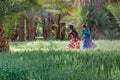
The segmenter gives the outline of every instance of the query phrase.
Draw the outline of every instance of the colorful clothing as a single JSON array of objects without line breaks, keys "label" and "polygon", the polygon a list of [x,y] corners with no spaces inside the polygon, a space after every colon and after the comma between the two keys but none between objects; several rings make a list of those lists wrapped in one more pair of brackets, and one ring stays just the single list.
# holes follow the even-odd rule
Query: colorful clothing
[{"label": "colorful clothing", "polygon": [[68,43],[68,48],[75,49],[80,49],[80,41],[79,40],[71,39],[69,45]]},{"label": "colorful clothing", "polygon": [[92,42],[90,34],[90,30],[85,28],[83,30],[83,38],[84,36],[83,43],[83,49],[94,48],[97,46]]},{"label": "colorful clothing", "polygon": [[77,49],[81,48],[80,47],[80,43],[78,34],[76,30],[72,30],[72,31],[69,35],[68,37],[71,38],[69,45],[68,43],[68,48]]}]

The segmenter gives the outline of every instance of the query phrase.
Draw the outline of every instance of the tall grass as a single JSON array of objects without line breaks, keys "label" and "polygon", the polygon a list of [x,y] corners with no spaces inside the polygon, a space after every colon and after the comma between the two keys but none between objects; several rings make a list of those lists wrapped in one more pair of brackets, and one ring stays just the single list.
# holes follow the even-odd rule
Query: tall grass
[{"label": "tall grass", "polygon": [[[97,46],[97,49],[93,50],[82,51],[82,49],[78,50],[71,50],[66,47],[69,42],[67,41],[43,41],[25,42],[18,42],[10,43],[10,47],[11,51],[9,52],[0,54],[0,80],[120,80],[120,52],[119,47],[120,49],[119,41],[107,41],[101,40],[103,41],[94,41]],[[82,42],[81,45],[82,47]]]}]

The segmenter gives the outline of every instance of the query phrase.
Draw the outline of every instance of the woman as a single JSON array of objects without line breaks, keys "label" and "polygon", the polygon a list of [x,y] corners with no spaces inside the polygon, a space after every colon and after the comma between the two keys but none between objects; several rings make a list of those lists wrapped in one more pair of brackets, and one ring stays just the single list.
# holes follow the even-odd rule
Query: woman
[{"label": "woman", "polygon": [[90,48],[94,49],[96,46],[92,41],[91,39],[90,32],[89,28],[84,24],[82,24],[83,29],[82,34],[83,32],[83,49],[87,49]]},{"label": "woman", "polygon": [[73,25],[70,25],[69,28],[71,29],[71,33],[68,35],[68,39],[69,37],[71,39],[69,45],[68,43],[68,48],[75,49],[80,49],[80,45],[79,36],[76,30],[75,30]]}]

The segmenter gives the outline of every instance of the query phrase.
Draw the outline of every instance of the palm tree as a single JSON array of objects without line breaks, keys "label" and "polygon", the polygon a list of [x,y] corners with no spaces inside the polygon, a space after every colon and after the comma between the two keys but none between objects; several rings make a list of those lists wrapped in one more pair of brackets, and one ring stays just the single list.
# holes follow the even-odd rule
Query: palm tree
[{"label": "palm tree", "polygon": [[22,10],[23,10],[24,6],[23,6],[21,1],[7,0],[1,0],[0,3],[0,51],[8,51],[9,50],[9,46],[8,35],[6,30],[4,26],[4,21],[6,20],[5,16],[8,15],[10,15],[14,12],[18,12]]},{"label": "palm tree", "polygon": [[[103,10],[104,6],[105,8],[105,3],[112,3],[114,5],[119,6],[120,3],[119,2],[120,0],[71,0],[71,1],[75,7],[77,4],[78,9],[76,10],[78,11],[77,14],[73,17],[70,16],[69,19],[70,17],[72,21],[73,20],[77,21],[77,22],[79,26],[84,22],[84,23],[88,23],[89,27],[94,30],[94,28],[99,30],[100,31],[101,29],[101,34],[102,32],[104,36],[105,34],[104,35],[105,29],[103,29],[103,27],[106,28],[110,28],[108,27],[112,26],[113,29],[113,26],[115,30],[115,26],[111,25],[115,23],[117,22],[114,22],[114,23],[109,20],[109,17],[111,17],[111,15],[109,15],[109,11],[108,13],[106,9]],[[92,27],[89,26],[93,25],[92,26]],[[90,22],[91,21],[93,22]]]},{"label": "palm tree", "polygon": [[73,5],[79,4],[85,6],[93,5],[97,7],[98,8],[102,8],[106,2],[115,3],[117,6],[119,1],[120,3],[120,0],[70,0],[75,4]]},{"label": "palm tree", "polygon": [[[39,21],[38,22],[41,8],[41,5],[43,5],[43,4],[39,5],[35,4],[35,0],[28,0],[30,1],[26,1],[26,5],[29,7],[25,12],[24,14],[26,22],[26,39],[29,40],[34,40],[35,38],[35,36],[37,25]],[[41,3],[43,2],[42,0]]]},{"label": "palm tree", "polygon": [[[43,15],[41,15],[43,26],[43,31],[44,37],[45,39],[49,38],[52,30],[52,24],[57,24],[56,35],[56,39],[61,39],[61,34],[62,30],[61,27],[62,29],[61,25],[64,26],[64,25],[60,23],[61,20],[64,15],[65,17],[65,14],[69,15],[68,14],[74,15],[75,11],[75,8],[73,8],[72,4],[67,2],[63,0],[57,0],[59,1],[53,0],[47,0],[40,2],[42,1],[37,0],[35,1],[31,1],[34,3],[40,6],[41,5],[42,6],[41,10],[41,14]],[[63,31],[65,31],[64,29]],[[56,18],[58,19],[55,19]]]},{"label": "palm tree", "polygon": [[7,32],[6,32],[4,27],[4,23],[6,12],[7,11],[8,13],[7,9],[9,9],[9,5],[6,4],[8,4],[6,0],[3,1],[3,0],[0,2],[0,51],[5,51],[9,50],[8,39],[7,40],[8,37]]}]

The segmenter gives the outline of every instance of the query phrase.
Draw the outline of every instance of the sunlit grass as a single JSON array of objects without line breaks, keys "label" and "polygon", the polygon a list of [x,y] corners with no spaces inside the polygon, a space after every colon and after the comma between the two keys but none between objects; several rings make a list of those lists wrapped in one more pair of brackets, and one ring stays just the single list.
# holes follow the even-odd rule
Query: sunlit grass
[{"label": "sunlit grass", "polygon": [[[14,52],[15,51],[33,51],[38,50],[36,51],[41,50],[47,51],[50,50],[64,50],[62,51],[71,50],[67,48],[67,46],[69,42],[70,41],[33,41],[29,42],[27,41],[25,42],[11,42],[10,45],[10,51]],[[99,41],[93,41],[97,46],[98,47],[94,50],[108,50],[106,51],[115,50],[119,50],[120,48],[120,41],[118,40],[119,41],[115,40],[117,41],[102,40],[97,40]],[[80,43],[80,49],[78,50],[82,50],[82,40]]]},{"label": "sunlit grass", "polygon": [[120,45],[119,41],[100,40],[98,41],[93,41],[97,46],[98,47],[94,50],[85,50],[87,51],[82,50],[82,40],[81,43],[81,49],[73,50],[67,48],[69,41],[34,41],[28,42],[30,41],[22,42],[11,42],[10,45],[10,51],[5,53],[4,52],[0,52],[4,54],[0,54],[0,80],[120,80]]}]

